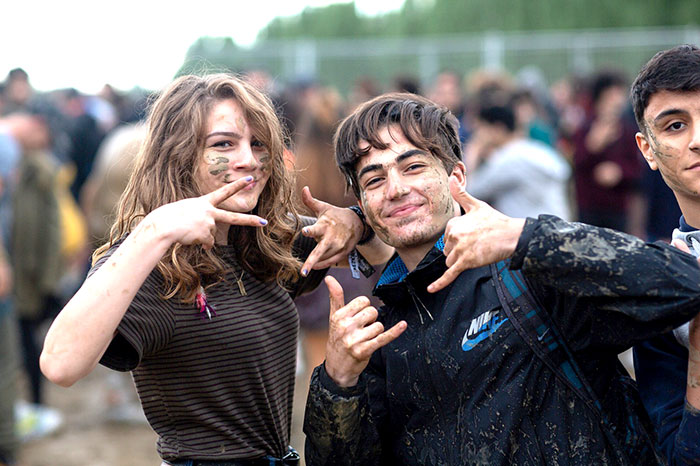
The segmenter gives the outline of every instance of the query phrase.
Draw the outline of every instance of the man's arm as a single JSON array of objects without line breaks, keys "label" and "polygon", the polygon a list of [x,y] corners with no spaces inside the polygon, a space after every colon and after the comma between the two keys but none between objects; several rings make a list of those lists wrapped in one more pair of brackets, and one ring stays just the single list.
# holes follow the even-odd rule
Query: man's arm
[{"label": "man's arm", "polygon": [[466,193],[453,178],[449,180],[451,193],[466,213],[449,221],[445,233],[446,273],[427,288],[431,293],[443,288],[464,270],[511,258],[511,267],[521,270],[540,291],[554,300],[548,308],[566,314],[564,324],[576,324],[575,314],[589,318],[591,342],[627,344],[670,330],[693,317],[700,308],[700,271],[694,257],[663,244],[647,244],[631,235],[579,223],[566,222],[556,217],[544,215],[536,219],[517,219],[506,216]]},{"label": "man's arm", "polygon": [[382,392],[384,385],[383,380],[368,372],[363,374],[358,384],[347,389],[337,386],[328,375],[323,364],[313,371],[305,412],[303,429],[306,436],[305,449],[305,458],[307,466],[349,466],[360,465],[375,466],[381,464],[382,446],[379,433],[379,419],[377,409],[371,405],[381,404],[385,396]]},{"label": "man's arm", "polygon": [[383,406],[386,396],[384,392],[383,370],[380,363],[374,363],[380,368],[367,369],[371,358],[377,361],[377,356],[372,356],[378,349],[394,340],[405,330],[406,324],[403,320],[385,332],[382,323],[376,321],[378,314],[365,296],[359,296],[345,306],[342,286],[330,275],[326,280],[330,297],[329,333],[325,363],[316,368],[312,377],[305,415],[304,430],[307,436],[306,447],[306,459],[308,466],[325,465],[379,465],[381,457],[381,448],[378,423],[381,416],[376,406]]}]

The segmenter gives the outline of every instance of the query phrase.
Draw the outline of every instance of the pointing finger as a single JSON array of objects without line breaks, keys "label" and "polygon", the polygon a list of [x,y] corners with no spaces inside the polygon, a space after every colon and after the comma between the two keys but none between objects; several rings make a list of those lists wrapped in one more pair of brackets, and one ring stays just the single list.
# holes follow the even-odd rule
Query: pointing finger
[{"label": "pointing finger", "polygon": [[308,274],[314,267],[321,257],[323,257],[328,248],[328,247],[323,240],[316,245],[307,258],[302,267],[302,271],[301,272],[302,276],[307,276]]},{"label": "pointing finger", "polygon": [[214,220],[217,222],[227,223],[233,225],[260,227],[267,225],[268,221],[256,215],[226,211],[221,209],[216,209],[213,214]]},{"label": "pointing finger", "polygon": [[437,292],[441,290],[453,282],[460,274],[462,270],[458,269],[455,265],[447,269],[443,274],[443,275],[436,280],[427,287],[427,291],[431,293]]},{"label": "pointing finger", "polygon": [[253,176],[247,176],[229,183],[203,196],[210,201],[212,205],[217,206],[222,202],[235,194],[250,184],[253,180]]}]

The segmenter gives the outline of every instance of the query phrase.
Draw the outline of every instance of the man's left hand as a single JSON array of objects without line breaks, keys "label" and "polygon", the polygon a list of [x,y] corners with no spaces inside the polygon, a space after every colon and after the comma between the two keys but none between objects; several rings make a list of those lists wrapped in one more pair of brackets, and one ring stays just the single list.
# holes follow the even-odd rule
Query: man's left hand
[{"label": "man's left hand", "polygon": [[465,191],[454,176],[450,176],[449,186],[452,196],[464,210],[465,214],[448,221],[444,236],[446,263],[448,268],[442,276],[428,286],[428,291],[434,293],[444,288],[455,280],[466,269],[474,268],[493,263],[511,256],[514,251],[526,220],[509,217],[494,209],[486,203],[475,198]]}]

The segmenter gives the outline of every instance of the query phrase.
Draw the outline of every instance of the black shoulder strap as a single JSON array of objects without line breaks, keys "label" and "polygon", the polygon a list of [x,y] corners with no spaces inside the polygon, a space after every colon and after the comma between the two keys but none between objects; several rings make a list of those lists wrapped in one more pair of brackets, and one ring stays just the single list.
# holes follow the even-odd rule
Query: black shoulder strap
[{"label": "black shoulder strap", "polygon": [[581,399],[600,422],[602,429],[611,443],[620,464],[630,464],[618,441],[614,436],[610,423],[602,410],[602,406],[586,378],[583,374],[549,314],[543,310],[526,286],[526,282],[519,271],[511,271],[505,261],[490,265],[493,278],[497,284],[496,288],[499,300],[506,314],[520,335],[545,365]]}]

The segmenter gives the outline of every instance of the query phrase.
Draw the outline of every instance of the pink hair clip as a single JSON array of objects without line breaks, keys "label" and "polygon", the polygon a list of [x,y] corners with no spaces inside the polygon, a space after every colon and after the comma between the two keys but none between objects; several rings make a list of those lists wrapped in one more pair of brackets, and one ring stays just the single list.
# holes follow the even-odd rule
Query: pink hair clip
[{"label": "pink hair clip", "polygon": [[201,318],[203,319],[207,318],[211,321],[212,315],[216,316],[216,313],[214,309],[207,301],[206,295],[202,286],[200,286],[198,292],[195,297],[195,302],[199,310],[199,314],[201,314]]}]

